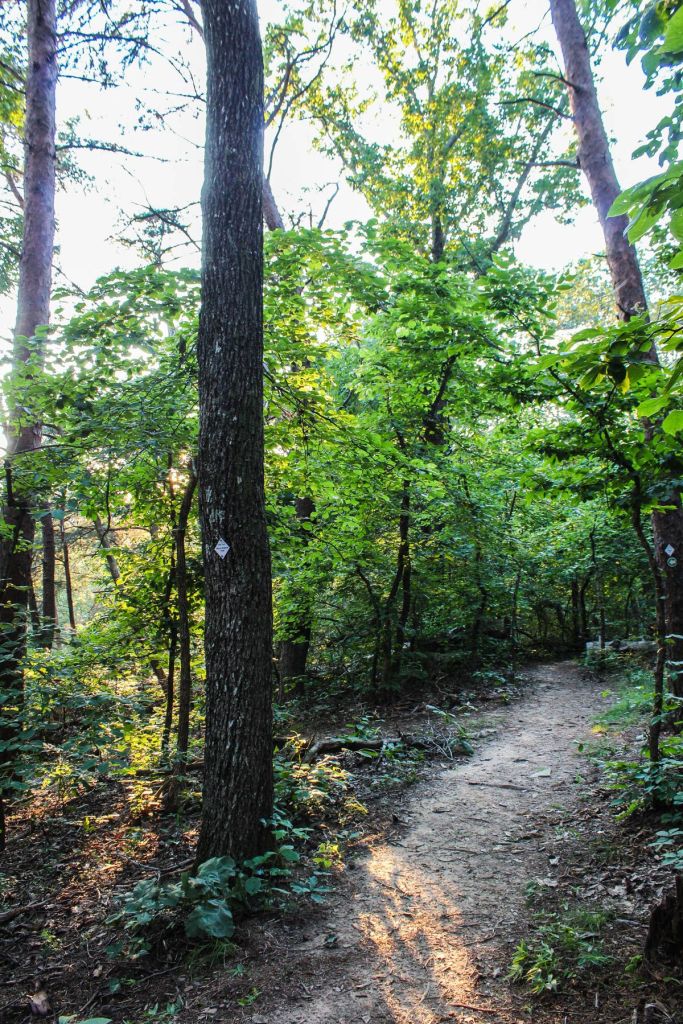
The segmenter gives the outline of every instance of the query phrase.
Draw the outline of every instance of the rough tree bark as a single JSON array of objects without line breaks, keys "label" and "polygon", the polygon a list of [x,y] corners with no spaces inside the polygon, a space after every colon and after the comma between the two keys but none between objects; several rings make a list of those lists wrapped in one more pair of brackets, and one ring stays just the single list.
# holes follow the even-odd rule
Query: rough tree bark
[{"label": "rough tree bark", "polygon": [[[297,693],[304,693],[304,680],[312,629],[310,609],[306,617],[303,610],[297,635],[301,637],[301,641],[284,640],[280,645],[278,661],[281,688],[286,679],[297,678]],[[264,222],[269,231],[285,230],[285,225],[271,186],[269,178],[264,173],[262,185],[262,214]],[[197,19],[187,0],[183,0],[183,10],[190,25],[206,44],[206,39],[204,29]],[[296,501],[305,503],[312,500],[304,497]],[[306,514],[309,519],[313,508]]]},{"label": "rough tree bark", "polygon": [[200,428],[198,469],[206,587],[206,622],[205,631],[207,708],[203,815],[197,853],[198,862],[217,855],[252,856],[265,848],[270,836],[262,821],[272,814],[272,769],[271,670],[272,630],[270,556],[265,522],[263,468],[263,264],[262,241],[263,128],[263,69],[256,0],[204,0],[203,9],[207,57],[207,125],[203,211],[202,305],[198,341]]},{"label": "rough tree bark", "polygon": [[[577,12],[575,0],[551,0],[551,15],[563,57],[569,99],[578,141],[579,164],[586,176],[602,228],[619,317],[624,320],[647,311],[647,301],[636,252],[625,236],[627,216],[609,217],[608,211],[621,190],[614,168],[596,91],[586,37]],[[675,489],[665,503],[671,507],[670,511],[653,513],[652,524],[655,557],[664,585],[664,601],[668,639],[669,682],[672,693],[683,698],[683,640],[683,510],[679,491]],[[646,433],[652,433],[655,427],[645,423]],[[674,558],[670,559],[666,550],[673,547]],[[658,358],[653,348],[652,359]]]},{"label": "rough tree bark", "polygon": [[[269,230],[285,229],[284,222],[273,193],[269,178],[264,175],[263,180],[262,210],[264,221]],[[204,29],[192,8],[189,0],[181,0],[181,8],[190,26],[205,43],[206,38]]]},{"label": "rough tree bark", "polygon": [[[652,515],[652,526],[655,554],[664,585],[663,599],[665,611],[667,634],[667,658],[669,687],[676,697],[683,697],[683,512],[680,493],[676,493],[667,500],[667,504],[672,506],[672,510],[667,512],[657,512]],[[673,548],[673,557],[669,558],[667,552],[668,547]]]},{"label": "rough tree bark", "polygon": [[[40,342],[33,341],[38,327],[48,323],[50,302],[55,223],[55,114],[57,71],[56,48],[56,0],[27,0],[27,31],[28,53],[26,84],[23,240],[19,272],[16,327],[14,334],[13,363],[15,374],[20,375],[31,357],[40,359]],[[0,740],[10,740],[17,728],[10,720],[21,706],[22,692],[21,662],[25,638],[27,602],[31,579],[31,550],[35,531],[30,487],[15,470],[17,458],[40,448],[42,437],[42,423],[26,422],[26,415],[12,402],[7,433],[6,486],[4,518],[10,530],[9,537],[0,544],[0,622],[2,646],[0,665],[0,689],[3,693],[3,722],[0,728]],[[0,805],[0,849],[4,844],[4,817]],[[0,762],[8,762],[8,754],[0,754]]]}]

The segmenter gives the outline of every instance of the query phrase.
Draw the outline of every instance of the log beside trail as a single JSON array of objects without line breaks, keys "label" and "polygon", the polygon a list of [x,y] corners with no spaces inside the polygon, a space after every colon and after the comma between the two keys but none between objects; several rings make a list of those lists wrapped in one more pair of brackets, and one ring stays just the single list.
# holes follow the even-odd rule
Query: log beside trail
[{"label": "log beside trail", "polygon": [[361,752],[366,751],[377,751],[381,754],[384,749],[401,745],[407,747],[435,754],[452,756],[457,753],[468,755],[472,753],[471,748],[460,739],[419,737],[399,733],[397,736],[368,738],[339,736],[325,738],[312,742],[306,751],[302,759],[304,763],[312,763],[323,755],[338,753],[344,750]]}]

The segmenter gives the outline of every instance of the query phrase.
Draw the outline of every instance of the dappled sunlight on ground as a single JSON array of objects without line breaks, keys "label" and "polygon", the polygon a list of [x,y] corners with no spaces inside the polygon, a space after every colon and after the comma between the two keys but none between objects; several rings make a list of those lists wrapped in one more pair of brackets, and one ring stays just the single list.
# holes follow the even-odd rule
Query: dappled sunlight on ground
[{"label": "dappled sunlight on ground", "polygon": [[[377,960],[385,969],[385,978],[377,982],[387,1009],[398,1024],[432,1024],[443,1019],[443,1004],[464,1009],[478,1003],[476,987],[478,971],[465,942],[457,935],[463,923],[462,914],[455,900],[457,892],[448,892],[404,858],[399,847],[384,846],[375,850],[366,868],[370,880],[369,887],[374,899],[373,910],[358,913],[358,922]],[[438,1004],[436,1010],[430,1005],[435,999]]]}]

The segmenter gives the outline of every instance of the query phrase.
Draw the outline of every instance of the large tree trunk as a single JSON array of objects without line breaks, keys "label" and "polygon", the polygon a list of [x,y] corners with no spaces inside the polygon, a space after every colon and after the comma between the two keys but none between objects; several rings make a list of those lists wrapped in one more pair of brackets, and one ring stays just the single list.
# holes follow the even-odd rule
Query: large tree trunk
[{"label": "large tree trunk", "polygon": [[[625,236],[627,216],[608,217],[608,211],[621,190],[615,173],[597,96],[585,34],[579,19],[574,0],[551,0],[551,15],[563,56],[570,104],[578,140],[579,163],[586,175],[605,238],[606,253],[612,279],[619,317],[624,320],[647,311],[647,302],[636,252]],[[679,491],[675,489],[664,503],[673,506],[671,511],[654,513],[652,517],[655,555],[664,586],[670,688],[677,697],[683,697],[683,513]],[[647,435],[654,432],[653,425],[644,423]],[[670,559],[667,548],[673,548]],[[652,360],[658,358],[653,349]]]},{"label": "large tree trunk", "polygon": [[[36,329],[48,323],[50,301],[55,222],[54,207],[55,185],[55,108],[57,73],[56,48],[56,0],[27,0],[27,30],[28,52],[26,86],[23,241],[19,272],[17,311],[13,355],[14,373],[19,376],[30,359],[41,359],[40,342],[35,341]],[[6,470],[7,486],[4,517],[10,535],[0,543],[0,622],[3,655],[0,664],[0,689],[3,695],[3,719],[0,725],[0,741],[10,741],[17,728],[12,719],[20,710],[22,698],[22,658],[25,640],[27,603],[31,579],[31,549],[35,532],[30,486],[15,469],[15,457],[39,449],[42,438],[42,424],[28,421],[24,411],[13,405],[9,409]],[[4,816],[0,805],[0,850],[4,844]],[[8,753],[0,753],[0,761],[6,765],[11,759]]]},{"label": "large tree trunk", "polygon": [[[263,219],[269,230],[285,229],[285,225],[273,194],[269,179],[264,174],[263,179]],[[181,0],[182,11],[185,15],[189,25],[199,36],[203,42],[207,42],[204,29],[192,8],[190,0]]]},{"label": "large tree trunk", "polygon": [[197,853],[198,861],[226,853],[242,860],[265,849],[270,837],[263,823],[273,812],[271,673],[272,630],[270,557],[266,530],[263,471],[263,311],[262,194],[263,172],[263,69],[256,0],[204,0],[203,9],[207,56],[207,127],[203,205],[202,304],[198,343],[200,413],[199,478],[206,588],[206,737],[203,815]]}]

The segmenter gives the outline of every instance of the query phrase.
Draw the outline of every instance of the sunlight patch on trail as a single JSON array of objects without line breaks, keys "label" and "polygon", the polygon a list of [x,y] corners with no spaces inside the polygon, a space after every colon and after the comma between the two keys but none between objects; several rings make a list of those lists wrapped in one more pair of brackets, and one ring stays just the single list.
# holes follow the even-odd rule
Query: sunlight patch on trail
[{"label": "sunlight patch on trail", "polygon": [[[366,865],[373,911],[359,913],[358,920],[361,932],[375,953],[378,965],[383,964],[386,971],[384,979],[379,981],[385,1003],[397,1024],[433,1024],[444,1019],[443,1005],[474,1004],[480,1001],[476,991],[478,972],[466,944],[458,935],[458,929],[463,923],[461,911],[453,900],[454,892],[447,893],[428,876],[416,870],[414,865],[405,860],[399,848],[385,845],[374,850],[371,859]],[[466,1016],[466,1012],[454,1010],[448,1016]],[[435,1000],[439,1003],[435,1009],[429,1005]]]}]

